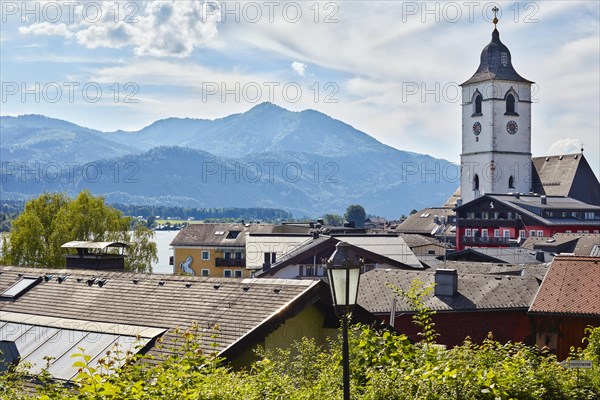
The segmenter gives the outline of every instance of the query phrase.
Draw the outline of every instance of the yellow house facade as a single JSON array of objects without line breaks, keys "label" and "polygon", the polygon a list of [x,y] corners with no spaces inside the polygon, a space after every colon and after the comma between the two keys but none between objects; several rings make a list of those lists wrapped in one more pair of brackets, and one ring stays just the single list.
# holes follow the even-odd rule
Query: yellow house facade
[{"label": "yellow house facade", "polygon": [[249,278],[253,272],[246,267],[246,239],[249,232],[263,233],[271,233],[276,225],[262,224],[250,224],[232,223],[230,224],[193,224],[181,229],[170,245],[173,247],[173,274],[180,275],[189,275],[206,277]]}]

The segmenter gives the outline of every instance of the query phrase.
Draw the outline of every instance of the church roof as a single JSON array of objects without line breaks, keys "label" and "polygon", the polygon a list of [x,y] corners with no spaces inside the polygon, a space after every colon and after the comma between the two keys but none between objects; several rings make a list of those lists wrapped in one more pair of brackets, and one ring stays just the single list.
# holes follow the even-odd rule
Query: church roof
[{"label": "church roof", "polygon": [[481,54],[481,59],[479,67],[473,76],[461,85],[470,84],[488,80],[503,80],[516,81],[528,83],[534,83],[519,75],[515,70],[511,62],[511,55],[509,49],[500,41],[498,29],[494,29],[492,36],[492,40],[483,50]]},{"label": "church roof", "polygon": [[575,198],[585,202],[589,204],[600,205],[600,184],[594,173],[590,167],[582,153],[550,156],[536,157],[532,158],[533,167],[532,172],[532,191],[536,193],[555,196],[567,196]]}]

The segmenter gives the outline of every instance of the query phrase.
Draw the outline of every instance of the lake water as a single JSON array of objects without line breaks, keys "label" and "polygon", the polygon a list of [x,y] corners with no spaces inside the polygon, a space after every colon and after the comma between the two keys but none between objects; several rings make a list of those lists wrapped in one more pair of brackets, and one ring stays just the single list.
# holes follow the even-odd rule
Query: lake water
[{"label": "lake water", "polygon": [[153,263],[153,273],[164,274],[172,274],[173,268],[169,263],[169,258],[173,255],[173,251],[170,244],[175,237],[179,231],[154,231],[155,235],[154,239],[156,243],[157,247],[158,263]]}]

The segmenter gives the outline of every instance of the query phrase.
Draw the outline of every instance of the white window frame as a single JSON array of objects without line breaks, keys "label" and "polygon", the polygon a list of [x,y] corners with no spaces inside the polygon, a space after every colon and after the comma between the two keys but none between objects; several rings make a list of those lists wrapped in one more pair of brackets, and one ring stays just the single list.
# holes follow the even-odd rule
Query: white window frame
[{"label": "white window frame", "polygon": [[210,270],[208,269],[201,269],[201,276],[204,277],[209,277],[210,275]]},{"label": "white window frame", "polygon": [[499,238],[500,236],[500,229],[494,229],[494,237]]},{"label": "white window frame", "polygon": [[[223,276],[229,278],[233,277],[233,275],[232,270],[228,269],[227,269],[223,271]],[[229,276],[226,274],[229,273]]]},{"label": "white window frame", "polygon": [[519,237],[522,238],[526,238],[526,230],[519,230]]},{"label": "white window frame", "polygon": [[488,236],[488,229],[482,229],[481,231],[481,235],[482,239],[483,237],[487,238]]},{"label": "white window frame", "polygon": [[535,230],[530,230],[529,233],[530,237],[536,237],[537,235]]},{"label": "white window frame", "polygon": [[[201,259],[207,261],[205,260],[210,260],[210,251],[201,251]],[[205,256],[206,254],[206,258]]]},{"label": "white window frame", "polygon": [[537,236],[539,237],[543,237],[544,235],[544,231],[542,230],[538,230],[537,232]]},{"label": "white window frame", "polygon": [[[233,273],[233,277],[236,278],[243,278],[243,271],[241,270],[234,270]],[[238,275],[240,276],[237,276]]]},{"label": "white window frame", "polygon": [[503,231],[503,238],[510,238],[510,230],[506,229],[504,230]]},{"label": "white window frame", "polygon": [[467,237],[471,237],[471,230],[470,228],[466,228],[465,231],[465,236]]}]

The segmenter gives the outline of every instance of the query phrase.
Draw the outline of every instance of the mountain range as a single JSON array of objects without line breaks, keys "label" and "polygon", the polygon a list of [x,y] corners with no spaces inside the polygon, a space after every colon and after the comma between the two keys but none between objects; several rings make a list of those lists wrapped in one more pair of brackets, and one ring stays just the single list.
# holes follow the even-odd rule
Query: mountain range
[{"label": "mountain range", "polygon": [[413,209],[442,204],[459,184],[456,180],[448,179],[456,176],[456,166],[447,161],[390,147],[345,123],[314,110],[292,112],[270,103],[262,103],[245,112],[214,120],[170,118],[157,121],[138,131],[104,132],[79,126],[69,122],[38,115],[0,116],[0,160],[2,164],[0,184],[2,198],[13,199],[34,196],[44,191],[64,191],[73,195],[84,189],[104,195],[108,202],[199,207],[265,207],[282,208],[298,216],[317,216],[329,212],[342,213],[349,204],[362,204],[369,213],[395,219]]}]

